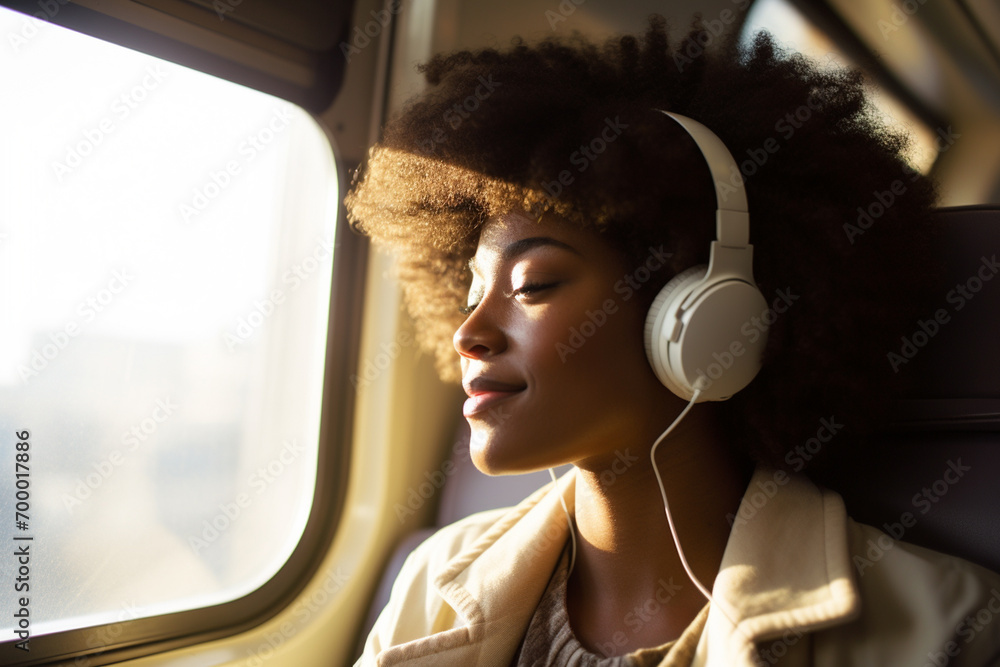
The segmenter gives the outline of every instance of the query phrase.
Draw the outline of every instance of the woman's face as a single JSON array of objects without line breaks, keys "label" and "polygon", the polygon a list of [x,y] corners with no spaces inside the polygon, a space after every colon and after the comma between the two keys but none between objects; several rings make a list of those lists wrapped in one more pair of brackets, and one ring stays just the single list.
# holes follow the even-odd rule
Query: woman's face
[{"label": "woman's face", "polygon": [[[472,429],[472,458],[479,469],[489,474],[526,472],[573,462],[585,468],[603,469],[611,458],[636,455],[647,448],[679,409],[680,401],[657,381],[646,359],[643,338],[645,309],[633,288],[646,273],[637,266],[627,266],[623,257],[594,232],[579,229],[549,215],[540,222],[513,212],[487,223],[470,266],[474,274],[468,304],[474,307],[454,335],[454,344],[461,357],[463,384],[469,397],[463,409]],[[655,268],[663,258],[653,251],[644,267]]]}]

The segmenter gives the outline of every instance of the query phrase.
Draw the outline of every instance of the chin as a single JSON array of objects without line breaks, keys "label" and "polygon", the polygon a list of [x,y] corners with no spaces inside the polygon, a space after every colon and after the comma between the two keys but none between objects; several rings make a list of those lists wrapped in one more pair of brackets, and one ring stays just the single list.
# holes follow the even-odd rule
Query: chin
[{"label": "chin", "polygon": [[528,437],[521,437],[511,434],[500,436],[496,432],[473,423],[471,426],[472,434],[470,441],[470,457],[476,468],[486,475],[495,476],[526,474],[562,465],[568,461],[555,461],[549,462],[541,459],[539,455],[546,450],[541,445]]},{"label": "chin", "polygon": [[496,476],[514,474],[521,471],[512,467],[510,452],[486,430],[472,426],[472,436],[470,440],[470,458],[478,470],[487,475]]}]

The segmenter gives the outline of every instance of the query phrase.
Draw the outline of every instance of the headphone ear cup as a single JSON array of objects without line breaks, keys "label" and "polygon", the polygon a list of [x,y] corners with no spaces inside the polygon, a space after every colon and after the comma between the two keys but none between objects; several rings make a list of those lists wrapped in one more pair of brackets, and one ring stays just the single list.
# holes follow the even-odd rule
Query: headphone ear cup
[{"label": "headphone ear cup", "polygon": [[696,385],[701,391],[699,402],[725,400],[748,385],[760,369],[760,363],[767,335],[748,336],[744,330],[746,324],[766,311],[768,306],[757,286],[737,278],[726,278],[703,282],[708,267],[698,266],[678,274],[656,297],[647,316],[645,334],[647,357],[658,379],[676,395],[686,400],[693,397]]},{"label": "headphone ear cup", "polygon": [[708,270],[708,265],[697,265],[678,273],[664,286],[653,300],[646,318],[644,335],[646,354],[654,372],[660,381],[675,394],[682,397],[691,395],[691,388],[680,385],[670,369],[670,361],[659,341],[672,333],[663,329],[675,318],[667,316],[675,313],[692,286],[703,280]]}]

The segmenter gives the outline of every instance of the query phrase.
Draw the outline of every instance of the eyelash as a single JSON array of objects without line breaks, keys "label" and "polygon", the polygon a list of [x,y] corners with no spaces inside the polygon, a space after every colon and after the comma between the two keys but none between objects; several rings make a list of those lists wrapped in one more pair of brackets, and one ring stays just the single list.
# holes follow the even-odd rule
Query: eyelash
[{"label": "eyelash", "polygon": [[[513,298],[525,294],[529,294],[553,287],[557,284],[556,282],[544,283],[535,283],[529,282],[505,295],[509,298]],[[459,307],[460,313],[467,316],[475,310],[479,303]]]}]

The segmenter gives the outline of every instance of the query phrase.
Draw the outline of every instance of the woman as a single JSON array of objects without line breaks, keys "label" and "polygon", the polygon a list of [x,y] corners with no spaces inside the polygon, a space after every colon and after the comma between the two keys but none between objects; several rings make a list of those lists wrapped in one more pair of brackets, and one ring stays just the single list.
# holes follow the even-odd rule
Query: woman
[{"label": "woman", "polygon": [[[488,474],[518,473],[573,463],[574,470],[512,509],[476,515],[440,531],[410,555],[367,645],[361,664],[605,665],[921,665],[941,654],[948,664],[985,664],[1000,653],[1000,628],[985,629],[969,643],[960,635],[962,618],[986,606],[1000,578],[971,564],[898,542],[876,566],[860,572],[851,559],[882,533],[847,519],[839,496],[787,471],[794,447],[824,428],[827,442],[861,436],[876,423],[892,379],[884,357],[921,311],[920,295],[933,288],[932,255],[934,186],[901,158],[907,141],[883,128],[867,105],[858,73],[817,69],[801,57],[781,55],[765,35],[743,52],[732,42],[717,54],[697,56],[698,31],[672,49],[662,19],[653,18],[642,41],[627,36],[598,47],[580,40],[438,56],[423,67],[430,87],[388,125],[347,205],[356,227],[397,253],[407,303],[424,347],[435,352],[442,377],[463,380],[474,464]],[[689,369],[689,387],[667,387],[649,363],[644,332],[650,305],[667,280],[706,261],[717,233],[714,213],[746,186],[754,276],[762,296],[703,368]],[[736,160],[727,173],[709,167],[686,118],[713,130]],[[898,179],[905,190],[873,225],[856,228],[857,208]],[[752,376],[750,386],[724,401],[709,386],[736,365]]]}]

